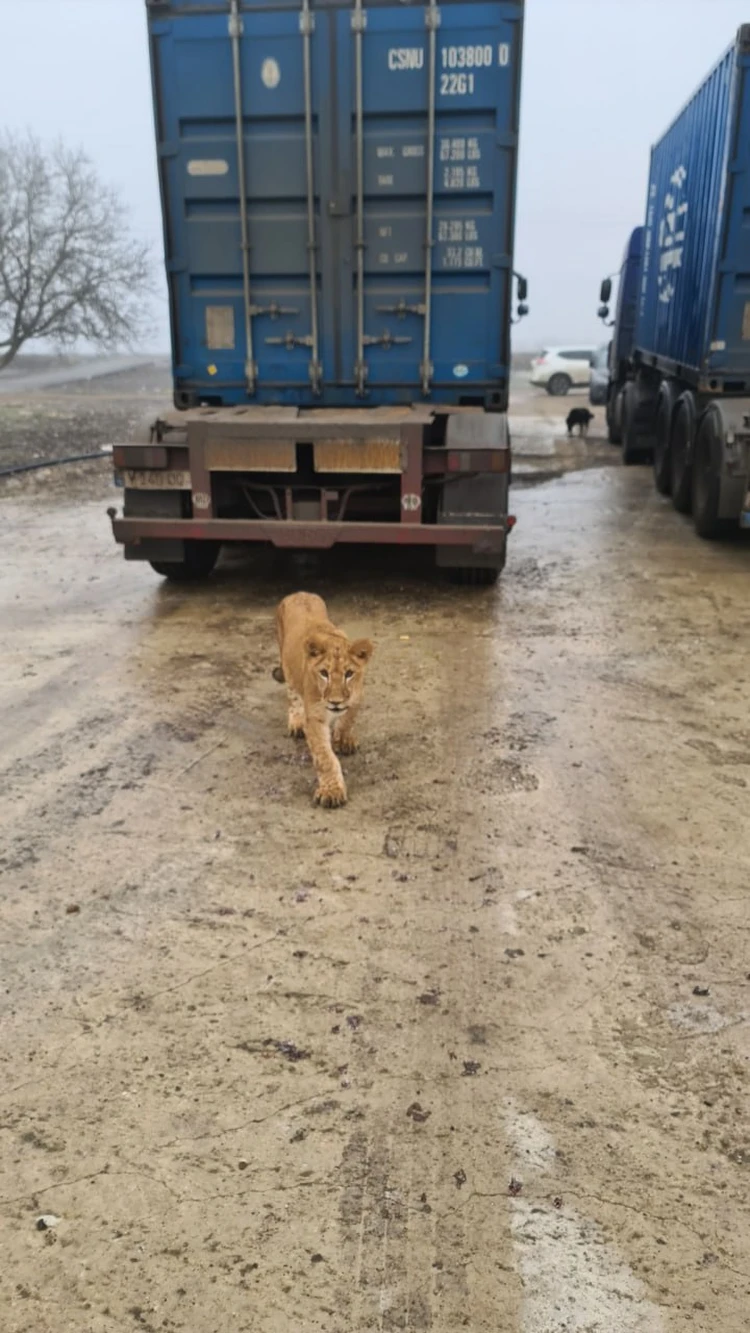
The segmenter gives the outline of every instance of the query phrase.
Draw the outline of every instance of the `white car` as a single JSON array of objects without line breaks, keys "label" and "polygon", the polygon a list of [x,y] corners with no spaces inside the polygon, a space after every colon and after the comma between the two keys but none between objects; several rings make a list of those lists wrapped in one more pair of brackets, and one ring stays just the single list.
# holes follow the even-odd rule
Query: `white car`
[{"label": "white car", "polygon": [[575,347],[557,347],[545,349],[539,357],[533,359],[530,380],[532,385],[546,388],[547,392],[554,396],[565,396],[572,387],[587,387],[590,381],[592,361],[595,355],[596,349],[592,347],[585,348]]}]

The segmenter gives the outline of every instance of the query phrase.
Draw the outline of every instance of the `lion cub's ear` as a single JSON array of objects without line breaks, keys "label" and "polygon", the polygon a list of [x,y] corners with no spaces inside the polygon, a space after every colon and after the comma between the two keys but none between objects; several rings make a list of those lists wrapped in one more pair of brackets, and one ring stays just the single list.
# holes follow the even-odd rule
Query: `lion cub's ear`
[{"label": "lion cub's ear", "polygon": [[367,663],[371,657],[374,651],[374,644],[368,639],[357,639],[349,645],[349,654],[359,663],[363,665]]},{"label": "lion cub's ear", "polygon": [[305,656],[313,659],[323,657],[326,651],[326,644],[324,640],[320,635],[313,633],[308,636],[304,643],[304,650]]}]

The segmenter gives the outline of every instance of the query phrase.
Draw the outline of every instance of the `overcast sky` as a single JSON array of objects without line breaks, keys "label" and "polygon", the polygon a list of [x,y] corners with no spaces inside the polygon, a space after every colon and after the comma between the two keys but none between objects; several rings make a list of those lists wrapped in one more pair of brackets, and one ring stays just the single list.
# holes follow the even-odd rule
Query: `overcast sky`
[{"label": "overcast sky", "polygon": [[[530,315],[516,330],[516,347],[537,347],[546,342],[602,342],[605,333],[596,318],[599,280],[618,266],[628,231],[643,218],[649,149],[744,21],[750,21],[750,0],[527,0],[515,265],[528,276]],[[143,0],[0,0],[0,127],[17,131],[29,127],[46,140],[59,136],[86,149],[104,177],[118,187],[131,207],[134,228],[162,251]],[[159,343],[168,346],[166,298],[160,272]]]}]

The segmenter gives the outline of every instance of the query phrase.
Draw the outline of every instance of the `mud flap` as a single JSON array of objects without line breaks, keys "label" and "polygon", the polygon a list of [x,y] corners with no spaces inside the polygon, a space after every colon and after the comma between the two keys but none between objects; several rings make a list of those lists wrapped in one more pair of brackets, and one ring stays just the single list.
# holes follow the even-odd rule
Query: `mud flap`
[{"label": "mud flap", "polygon": [[473,526],[497,525],[497,534],[482,537],[477,544],[470,547],[436,546],[436,563],[439,568],[460,568],[464,567],[502,569],[504,565],[506,536],[504,526],[508,504],[508,474],[486,473],[473,476],[448,479],[443,484],[437,523]]},{"label": "mud flap", "polygon": [[[123,516],[127,518],[133,517],[160,518],[180,518],[184,516],[181,491],[155,491],[124,489]],[[124,557],[126,561],[140,560],[179,563],[185,559],[185,546],[183,540],[175,539],[145,538],[135,543],[127,543],[124,547]]]},{"label": "mud flap", "polygon": [[185,546],[182,540],[146,538],[136,543],[126,543],[123,548],[125,561],[154,561],[166,563],[182,563],[185,558]]}]

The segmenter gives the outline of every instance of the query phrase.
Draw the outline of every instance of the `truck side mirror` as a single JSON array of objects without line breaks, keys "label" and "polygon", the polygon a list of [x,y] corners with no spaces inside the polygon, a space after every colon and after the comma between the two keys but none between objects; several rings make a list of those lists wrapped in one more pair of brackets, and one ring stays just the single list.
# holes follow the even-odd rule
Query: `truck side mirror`
[{"label": "truck side mirror", "polygon": [[600,289],[600,301],[603,305],[607,305],[610,301],[612,289],[612,284],[611,279],[608,277],[602,281]]},{"label": "truck side mirror", "polygon": [[[526,278],[518,274],[517,279],[517,296],[520,303],[525,302],[528,294],[528,284]],[[528,313],[525,310],[524,313]]]},{"label": "truck side mirror", "polygon": [[523,302],[520,302],[517,307],[517,314],[519,318],[522,318],[528,314],[529,310],[528,305]]},{"label": "truck side mirror", "polygon": [[598,312],[598,317],[601,319],[606,321],[609,315],[609,309],[608,305],[604,304],[599,307]]}]

